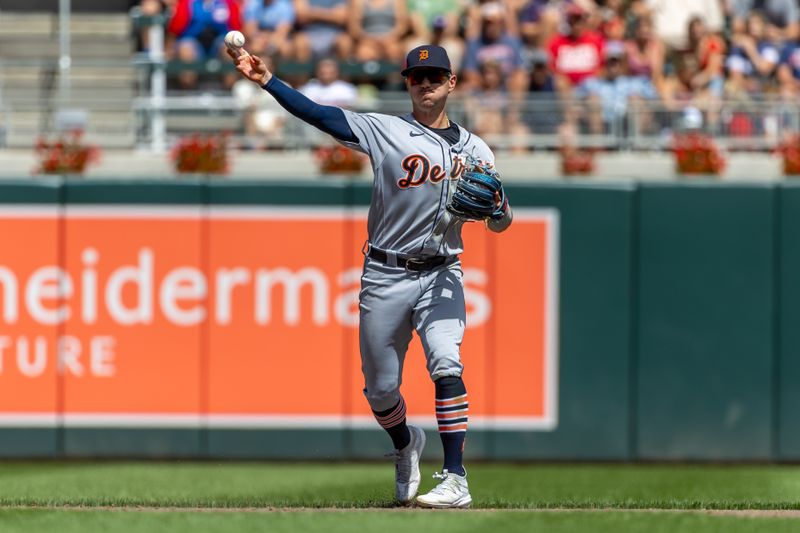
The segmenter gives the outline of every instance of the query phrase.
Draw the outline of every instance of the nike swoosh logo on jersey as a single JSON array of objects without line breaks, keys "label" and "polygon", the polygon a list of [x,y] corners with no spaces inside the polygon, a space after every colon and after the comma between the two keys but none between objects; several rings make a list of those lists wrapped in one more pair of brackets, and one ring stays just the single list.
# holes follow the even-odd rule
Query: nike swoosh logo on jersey
[{"label": "nike swoosh logo on jersey", "polygon": [[410,131],[410,137],[415,137],[425,135],[425,133],[423,132]]}]

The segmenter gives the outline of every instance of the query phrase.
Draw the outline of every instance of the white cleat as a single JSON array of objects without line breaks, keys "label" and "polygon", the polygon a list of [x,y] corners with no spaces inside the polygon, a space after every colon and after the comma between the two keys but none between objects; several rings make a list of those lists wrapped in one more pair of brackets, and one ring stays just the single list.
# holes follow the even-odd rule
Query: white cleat
[{"label": "white cleat", "polygon": [[461,476],[456,474],[450,473],[445,469],[441,474],[435,473],[433,477],[442,481],[436,487],[426,494],[418,496],[416,500],[417,504],[422,507],[442,509],[455,508],[467,508],[471,505],[472,500],[468,487],[466,476]]},{"label": "white cleat", "polygon": [[420,458],[426,442],[426,437],[424,431],[417,427],[408,425],[411,438],[409,444],[401,450],[396,450],[391,454],[395,459],[395,471],[396,497],[397,501],[403,504],[409,503],[417,493],[421,480],[421,476],[419,468]]}]

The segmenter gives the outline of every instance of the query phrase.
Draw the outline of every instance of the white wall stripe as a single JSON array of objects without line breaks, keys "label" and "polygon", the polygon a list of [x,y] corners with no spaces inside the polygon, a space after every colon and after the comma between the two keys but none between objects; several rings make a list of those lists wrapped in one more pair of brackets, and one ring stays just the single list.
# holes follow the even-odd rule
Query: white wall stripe
[{"label": "white wall stripe", "polygon": [[[204,416],[181,414],[129,414],[87,413],[59,415],[54,413],[31,414],[25,413],[0,413],[0,427],[33,427],[52,428],[61,425],[68,427],[97,427],[141,429],[145,428],[236,429],[271,429],[275,428],[342,429],[380,429],[380,425],[369,415],[347,417],[331,415],[308,415],[304,416],[290,415],[216,415]],[[543,425],[541,419],[532,417],[500,417],[490,418],[471,415],[469,423],[472,429],[552,429],[552,426]],[[408,422],[429,429],[435,429],[439,426],[433,416],[409,416]]]},{"label": "white wall stripe", "polygon": [[62,206],[59,204],[0,204],[0,218],[28,219],[41,218],[47,219],[52,218],[57,218],[61,213]]}]

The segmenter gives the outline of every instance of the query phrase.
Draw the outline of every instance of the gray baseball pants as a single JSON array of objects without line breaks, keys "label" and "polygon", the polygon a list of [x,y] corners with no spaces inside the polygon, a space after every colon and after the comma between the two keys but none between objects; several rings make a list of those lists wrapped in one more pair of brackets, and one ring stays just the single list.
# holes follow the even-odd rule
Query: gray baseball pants
[{"label": "gray baseball pants", "polygon": [[460,349],[465,327],[466,315],[461,264],[459,259],[424,272],[413,272],[397,266],[390,266],[366,257],[361,281],[360,302],[360,347],[365,384],[364,393],[373,411],[384,411],[396,405],[400,397],[399,388],[402,382],[402,372],[406,352],[414,329],[422,342],[429,374],[433,381],[445,376],[460,376],[463,369],[460,359]]}]

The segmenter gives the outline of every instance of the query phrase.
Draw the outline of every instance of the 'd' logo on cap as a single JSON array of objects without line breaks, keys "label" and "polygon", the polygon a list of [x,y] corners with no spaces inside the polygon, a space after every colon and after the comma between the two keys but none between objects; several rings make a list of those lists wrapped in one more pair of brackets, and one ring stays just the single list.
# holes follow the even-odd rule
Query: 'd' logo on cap
[{"label": "'d' logo on cap", "polygon": [[426,60],[429,58],[429,51],[426,49],[422,49],[424,50],[420,50],[419,55],[419,61]]}]

